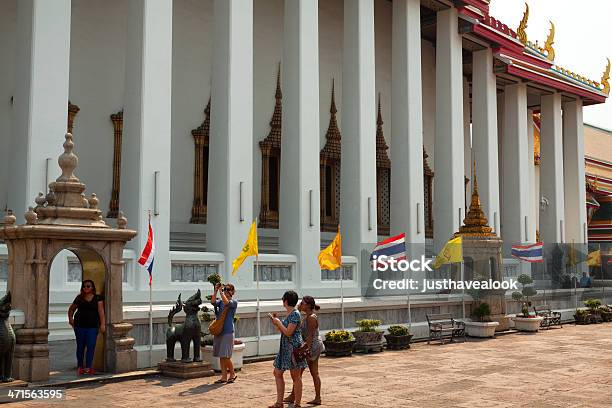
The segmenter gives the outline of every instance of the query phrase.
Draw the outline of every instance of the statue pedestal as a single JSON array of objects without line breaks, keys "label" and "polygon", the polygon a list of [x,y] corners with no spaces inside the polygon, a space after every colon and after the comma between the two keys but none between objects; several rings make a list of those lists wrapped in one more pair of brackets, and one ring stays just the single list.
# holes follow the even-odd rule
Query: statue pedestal
[{"label": "statue pedestal", "polygon": [[173,362],[163,361],[158,364],[158,367],[162,373],[164,375],[177,378],[188,379],[212,376],[214,375],[214,371],[212,368],[210,363],[206,362],[193,362],[185,363],[178,361]]}]

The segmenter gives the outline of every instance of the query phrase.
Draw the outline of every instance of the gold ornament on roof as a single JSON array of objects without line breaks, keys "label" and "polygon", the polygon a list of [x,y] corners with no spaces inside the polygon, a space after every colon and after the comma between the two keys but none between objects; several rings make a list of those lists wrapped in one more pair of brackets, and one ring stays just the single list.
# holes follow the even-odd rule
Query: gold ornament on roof
[{"label": "gold ornament on roof", "polygon": [[473,188],[469,210],[464,220],[463,224],[455,235],[482,236],[495,236],[482,209],[479,196],[476,172],[476,162],[474,159],[473,170]]},{"label": "gold ornament on roof", "polygon": [[609,82],[610,76],[611,63],[609,57],[607,60],[607,65],[605,70],[602,76],[601,83],[603,86],[603,91],[604,93],[609,95],[610,91],[610,86]]},{"label": "gold ornament on roof", "polygon": [[553,47],[554,41],[555,31],[555,27],[552,21],[550,21],[551,28],[550,29],[549,34],[544,45],[544,49],[545,49],[547,53],[547,57],[551,62],[554,61],[555,57],[555,51]]},{"label": "gold ornament on roof", "polygon": [[526,31],[529,15],[529,7],[527,3],[525,3],[526,8],[521,21],[518,28],[517,29],[517,36],[521,43],[526,44],[527,44],[528,40],[527,36]]}]

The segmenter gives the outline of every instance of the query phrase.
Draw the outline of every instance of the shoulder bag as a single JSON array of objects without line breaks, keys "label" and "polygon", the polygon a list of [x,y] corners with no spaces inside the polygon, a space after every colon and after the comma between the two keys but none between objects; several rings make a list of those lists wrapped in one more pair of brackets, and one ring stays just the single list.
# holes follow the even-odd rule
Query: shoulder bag
[{"label": "shoulder bag", "polygon": [[229,309],[229,305],[224,305],[223,312],[222,310],[221,314],[217,320],[216,318],[209,324],[208,329],[210,334],[214,336],[216,336],[220,335],[223,329],[225,320]]}]

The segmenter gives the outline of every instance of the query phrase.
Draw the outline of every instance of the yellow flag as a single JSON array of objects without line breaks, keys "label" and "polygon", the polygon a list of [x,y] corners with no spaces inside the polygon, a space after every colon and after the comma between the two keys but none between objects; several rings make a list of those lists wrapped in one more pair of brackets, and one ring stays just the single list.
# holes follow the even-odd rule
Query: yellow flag
[{"label": "yellow flag", "polygon": [[327,248],[323,249],[320,253],[318,257],[318,261],[321,269],[330,270],[334,270],[341,267],[342,247],[340,229],[334,239]]},{"label": "yellow flag", "polygon": [[253,221],[246,241],[240,253],[234,260],[232,263],[232,276],[234,276],[241,265],[248,256],[258,255],[258,249],[257,230],[256,223],[257,222]]},{"label": "yellow flag", "polygon": [[434,270],[444,264],[461,262],[463,260],[462,255],[462,240],[461,236],[455,238],[448,241],[435,259],[433,266]]},{"label": "yellow flag", "polygon": [[587,261],[587,265],[590,266],[601,266],[601,250],[597,250],[588,254]]}]

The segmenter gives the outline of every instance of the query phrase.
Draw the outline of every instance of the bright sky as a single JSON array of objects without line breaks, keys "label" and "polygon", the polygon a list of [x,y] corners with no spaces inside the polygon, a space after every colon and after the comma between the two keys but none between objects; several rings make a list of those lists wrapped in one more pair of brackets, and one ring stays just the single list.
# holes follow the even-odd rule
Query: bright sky
[{"label": "bright sky", "polygon": [[[612,0],[528,0],[530,11],[527,30],[528,39],[534,43],[537,39],[540,44],[544,43],[548,34],[550,25],[549,21],[553,22],[556,29],[554,46],[556,54],[555,63],[560,66],[599,82],[606,65],[606,57],[612,58]],[[525,0],[491,0],[490,15],[502,21],[515,30],[518,26],[525,9]],[[612,102],[608,99],[606,103],[584,108],[584,122],[612,130]]]}]

